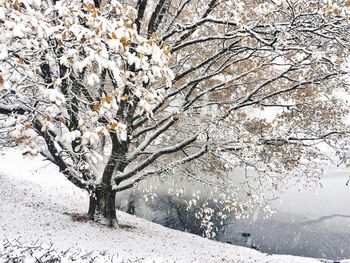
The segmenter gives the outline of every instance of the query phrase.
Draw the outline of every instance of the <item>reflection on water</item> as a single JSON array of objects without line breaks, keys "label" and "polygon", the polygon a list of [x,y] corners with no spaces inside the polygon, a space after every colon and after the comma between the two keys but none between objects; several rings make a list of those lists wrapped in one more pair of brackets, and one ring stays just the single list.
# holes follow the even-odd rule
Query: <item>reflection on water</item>
[{"label": "reflection on water", "polygon": [[[347,172],[337,172],[323,180],[324,188],[318,190],[318,194],[306,191],[300,192],[297,188],[293,188],[281,195],[280,199],[272,205],[279,210],[274,216],[265,219],[258,212],[249,219],[237,220],[231,217],[226,221],[224,225],[220,225],[220,219],[214,217],[214,222],[219,226],[215,240],[254,248],[266,253],[277,254],[286,254],[335,260],[350,259],[350,188],[345,185],[348,178]],[[203,234],[199,220],[194,216],[195,210],[187,210],[185,203],[161,193],[154,202],[145,202],[135,195],[130,198],[132,201],[125,205],[119,204],[122,210],[133,212],[137,215],[170,228],[193,233],[199,235]]]},{"label": "reflection on water", "polygon": [[[239,244],[238,238],[241,232],[246,232],[250,233],[251,244],[261,251],[273,254],[287,254],[319,258],[323,258],[337,260],[350,258],[350,234],[348,229],[344,229],[345,232],[337,231],[332,227],[334,223],[340,220],[335,218],[329,220],[335,219],[334,222],[328,221],[320,221],[316,223],[317,220],[311,220],[291,214],[280,212],[268,219],[258,219],[254,221],[249,220],[237,221],[231,221],[231,226],[226,229],[225,233],[221,234],[218,239],[221,241],[230,241],[234,238],[234,243]],[[344,228],[349,228],[350,219],[348,218],[339,222]]]}]

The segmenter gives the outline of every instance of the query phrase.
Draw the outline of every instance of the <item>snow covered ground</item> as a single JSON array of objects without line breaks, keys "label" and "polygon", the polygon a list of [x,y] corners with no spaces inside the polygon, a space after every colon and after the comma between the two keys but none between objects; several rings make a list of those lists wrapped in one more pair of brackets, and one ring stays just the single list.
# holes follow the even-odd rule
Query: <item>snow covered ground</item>
[{"label": "snow covered ground", "polygon": [[237,262],[304,263],[321,262],[315,259],[278,255],[267,255],[251,249],[230,245],[209,240],[190,234],[172,230],[136,217],[120,212],[116,213],[122,227],[118,229],[111,229],[94,223],[90,221],[73,221],[71,214],[76,213],[82,214],[87,211],[88,201],[87,194],[71,185],[53,166],[38,159],[23,159],[18,152],[14,151],[0,157],[0,239],[12,239],[20,237],[23,243],[31,243],[37,240],[43,243],[53,243],[53,247],[59,251],[70,249],[93,251],[104,251],[108,254],[133,262]]}]

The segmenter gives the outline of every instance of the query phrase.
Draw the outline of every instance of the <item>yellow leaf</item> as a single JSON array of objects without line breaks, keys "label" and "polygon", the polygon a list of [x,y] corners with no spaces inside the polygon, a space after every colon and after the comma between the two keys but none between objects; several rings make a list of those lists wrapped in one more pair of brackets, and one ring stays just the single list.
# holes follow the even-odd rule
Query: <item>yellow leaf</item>
[{"label": "yellow leaf", "polygon": [[45,125],[44,125],[41,130],[43,132],[48,133],[48,127]]},{"label": "yellow leaf", "polygon": [[127,95],[125,95],[121,97],[121,100],[126,100],[124,101],[128,100],[129,96]]},{"label": "yellow leaf", "polygon": [[52,117],[49,115],[44,115],[43,118],[45,121],[51,122],[52,121]]},{"label": "yellow leaf", "polygon": [[153,32],[150,39],[155,40],[157,37],[157,32]]},{"label": "yellow leaf", "polygon": [[73,57],[71,57],[67,59],[69,63],[70,62],[72,64],[74,64],[75,61]]},{"label": "yellow leaf", "polygon": [[148,41],[149,44],[157,44],[156,37],[157,39],[157,33],[155,32],[153,32],[149,40]]},{"label": "yellow leaf", "polygon": [[117,98],[120,94],[120,92],[117,88],[114,92],[114,94]]},{"label": "yellow leaf", "polygon": [[67,32],[65,32],[67,31],[63,32],[62,37],[61,36],[62,41],[65,41],[67,37]]},{"label": "yellow leaf", "polygon": [[325,12],[328,13],[332,13],[334,10],[333,6],[329,3],[327,3],[324,7]]},{"label": "yellow leaf", "polygon": [[340,66],[344,63],[343,59],[339,58],[339,60],[338,58],[335,64],[338,66]]},{"label": "yellow leaf", "polygon": [[1,73],[0,71],[0,87],[3,86],[5,81],[2,74]]},{"label": "yellow leaf", "polygon": [[94,103],[93,105],[93,109],[94,111],[98,111],[101,107],[102,106],[98,103]]},{"label": "yellow leaf", "polygon": [[60,40],[58,40],[57,43],[58,47],[61,47],[63,44],[64,43]]},{"label": "yellow leaf", "polygon": [[170,46],[166,45],[165,46],[164,44],[163,51],[165,55],[169,55],[170,53]]},{"label": "yellow leaf", "polygon": [[107,125],[107,129],[111,130],[115,130],[118,126],[118,123],[116,122],[112,122],[112,123]]},{"label": "yellow leaf", "polygon": [[96,9],[93,11],[92,17],[95,18],[98,16],[98,13]]},{"label": "yellow leaf", "polygon": [[106,103],[112,102],[113,98],[112,96],[108,96],[100,100],[103,102],[108,102]]},{"label": "yellow leaf", "polygon": [[15,141],[17,142],[15,143],[20,143],[24,141],[25,137],[23,136],[16,136]]},{"label": "yellow leaf", "polygon": [[30,122],[26,122],[25,124],[24,122],[24,128],[27,129],[32,128],[32,124]]},{"label": "yellow leaf", "polygon": [[87,11],[91,11],[90,12],[95,10],[95,6],[92,4],[87,4],[85,5],[84,5],[83,9]]},{"label": "yellow leaf", "polygon": [[106,102],[112,102],[113,98],[112,96],[107,96],[106,98]]},{"label": "yellow leaf", "polygon": [[111,36],[112,39],[117,39],[117,37],[114,31],[113,33],[112,31]]},{"label": "yellow leaf", "polygon": [[126,47],[130,45],[130,42],[124,37],[123,36],[120,40],[120,41],[123,45],[124,46]]},{"label": "yellow leaf", "polygon": [[245,41],[249,39],[249,36],[247,35],[241,35],[240,38],[242,41]]},{"label": "yellow leaf", "polygon": [[81,40],[81,44],[82,43],[86,42],[87,39],[84,34],[81,38],[80,42]]},{"label": "yellow leaf", "polygon": [[133,23],[131,22],[125,22],[125,27],[131,29],[133,29]]},{"label": "yellow leaf", "polygon": [[14,4],[13,3],[13,7],[16,11],[20,11],[21,7],[21,3],[17,0],[16,0]]}]

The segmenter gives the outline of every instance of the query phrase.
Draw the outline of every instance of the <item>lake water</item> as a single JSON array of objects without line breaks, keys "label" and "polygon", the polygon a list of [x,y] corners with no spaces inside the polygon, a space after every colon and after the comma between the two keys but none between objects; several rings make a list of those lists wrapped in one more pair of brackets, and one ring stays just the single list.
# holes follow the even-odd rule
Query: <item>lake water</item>
[{"label": "lake water", "polygon": [[350,258],[350,186],[345,186],[349,176],[349,171],[332,169],[326,172],[326,176],[323,180],[323,188],[317,190],[317,196],[314,192],[304,191],[300,192],[295,188],[291,188],[276,201],[272,204],[278,211],[273,217],[264,220],[260,217],[255,217],[256,220],[250,220],[238,222],[235,227],[229,228],[230,230],[222,240],[230,236],[234,236],[239,232],[249,232],[251,235],[251,242],[262,251],[269,253],[291,254],[296,255],[337,260]]},{"label": "lake water", "polygon": [[[350,259],[350,186],[346,186],[350,171],[335,168],[327,170],[322,182],[324,187],[319,189],[315,192],[307,191],[300,191],[297,187],[291,188],[272,203],[272,207],[277,208],[277,213],[265,220],[263,215],[257,213],[245,220],[229,219],[225,227],[218,233],[216,240],[255,248],[263,252],[274,254],[286,254],[334,260]],[[190,215],[182,216],[183,208],[178,207],[162,197],[162,202],[151,205],[139,200],[135,200],[135,210],[137,215],[174,229],[200,234],[199,227]]]}]

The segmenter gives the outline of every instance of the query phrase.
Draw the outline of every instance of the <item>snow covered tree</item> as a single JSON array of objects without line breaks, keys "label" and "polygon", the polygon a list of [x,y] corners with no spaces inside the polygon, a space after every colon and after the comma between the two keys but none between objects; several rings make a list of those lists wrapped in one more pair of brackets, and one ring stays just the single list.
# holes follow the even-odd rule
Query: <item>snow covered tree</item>
[{"label": "snow covered tree", "polygon": [[[89,216],[95,220],[111,226],[116,222],[115,193],[132,188],[145,179],[152,177],[168,180],[186,178],[209,186],[211,196],[224,207],[223,219],[228,212],[243,213],[251,207],[264,204],[270,189],[280,189],[291,178],[304,178],[308,181],[317,181],[320,174],[319,163],[326,158],[318,145],[323,142],[340,151],[339,139],[347,135],[348,127],[344,121],[348,113],[348,71],[350,1],[298,0],[257,0],[139,0],[135,1],[63,0],[0,0],[0,141],[3,146],[19,146],[25,155],[41,155],[59,167],[60,171],[74,184],[90,193]],[[211,209],[202,209],[203,222],[210,228]],[[239,168],[244,170],[243,178],[235,179],[234,172]]]}]

